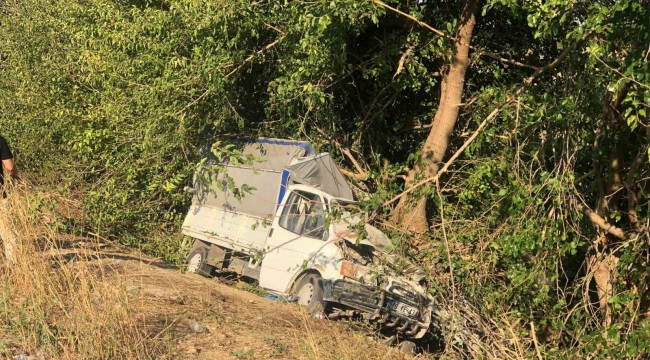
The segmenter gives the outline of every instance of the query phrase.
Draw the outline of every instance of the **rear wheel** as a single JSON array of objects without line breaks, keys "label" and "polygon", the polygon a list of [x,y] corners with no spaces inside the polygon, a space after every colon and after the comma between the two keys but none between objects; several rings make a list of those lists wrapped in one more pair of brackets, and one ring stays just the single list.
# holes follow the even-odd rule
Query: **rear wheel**
[{"label": "rear wheel", "polygon": [[298,299],[298,304],[306,307],[311,315],[324,314],[327,302],[323,300],[324,292],[322,281],[322,277],[316,274],[308,274],[301,279],[296,288],[295,294]]},{"label": "rear wheel", "polygon": [[191,273],[198,274],[207,277],[211,276],[213,271],[213,267],[207,264],[207,257],[209,249],[206,245],[196,239],[195,242],[187,258],[186,263],[186,272]]}]

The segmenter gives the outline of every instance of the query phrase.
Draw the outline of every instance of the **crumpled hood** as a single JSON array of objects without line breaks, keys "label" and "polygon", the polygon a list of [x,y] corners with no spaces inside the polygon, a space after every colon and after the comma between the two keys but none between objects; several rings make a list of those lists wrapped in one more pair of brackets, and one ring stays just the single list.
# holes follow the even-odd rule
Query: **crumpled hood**
[{"label": "crumpled hood", "polygon": [[420,287],[422,280],[426,278],[426,273],[421,267],[402,257],[391,252],[393,248],[392,241],[382,231],[371,225],[365,223],[364,228],[367,233],[367,237],[359,242],[357,233],[349,229],[347,223],[343,222],[335,222],[334,229],[337,236],[346,240],[352,245],[358,244],[368,246],[374,249],[373,254],[379,261],[383,273],[387,270],[393,273],[385,275],[408,279],[413,285]]}]

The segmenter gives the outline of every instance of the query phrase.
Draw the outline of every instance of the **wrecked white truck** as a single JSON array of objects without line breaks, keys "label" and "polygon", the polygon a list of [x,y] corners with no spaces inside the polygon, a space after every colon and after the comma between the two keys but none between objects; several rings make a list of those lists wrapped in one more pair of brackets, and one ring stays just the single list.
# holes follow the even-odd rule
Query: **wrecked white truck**
[{"label": "wrecked white truck", "polygon": [[[183,233],[195,240],[187,258],[187,271],[207,275],[215,271],[233,271],[241,275],[258,280],[260,286],[271,293],[293,296],[312,313],[325,314],[330,318],[347,317],[361,317],[396,331],[403,338],[421,339],[429,329],[434,309],[432,298],[425,293],[423,270],[388,253],[392,243],[380,230],[365,224],[366,239],[361,240],[355,231],[350,230],[349,224],[359,223],[360,217],[351,210],[355,204],[353,192],[328,153],[317,154],[308,142],[261,138],[239,144],[243,155],[251,154],[260,161],[251,166],[234,165],[213,157],[209,160],[219,164],[221,172],[206,182],[204,176],[195,176],[193,202],[183,224]],[[251,191],[240,198],[229,184],[245,185]]]}]

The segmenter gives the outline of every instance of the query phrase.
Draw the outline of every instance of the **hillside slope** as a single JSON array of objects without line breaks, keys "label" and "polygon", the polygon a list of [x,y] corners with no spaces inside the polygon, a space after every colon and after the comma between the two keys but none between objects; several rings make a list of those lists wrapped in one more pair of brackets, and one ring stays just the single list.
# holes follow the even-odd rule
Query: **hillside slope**
[{"label": "hillside slope", "polygon": [[[78,308],[89,302],[90,312],[101,313],[122,303],[128,310],[129,321],[120,321],[136,328],[148,348],[140,353],[149,357],[173,359],[404,359],[410,358],[393,348],[389,348],[351,329],[351,325],[312,318],[297,305],[280,303],[223,283],[216,279],[207,279],[197,275],[181,274],[178,269],[135,253],[104,244],[90,244],[76,241],[58,242],[58,250],[49,250],[47,257],[53,272],[74,273],[76,278],[86,276],[102,282],[102,289],[96,284],[87,292],[78,286],[79,294],[69,294],[70,301],[79,302]],[[79,358],[83,352],[75,352],[64,346],[52,349],[35,347],[26,335],[28,331],[15,324],[0,329],[0,353],[12,359],[21,354],[30,354],[36,358]],[[112,294],[98,297],[97,293]],[[97,276],[81,275],[89,272]],[[8,269],[4,268],[6,277]]]}]

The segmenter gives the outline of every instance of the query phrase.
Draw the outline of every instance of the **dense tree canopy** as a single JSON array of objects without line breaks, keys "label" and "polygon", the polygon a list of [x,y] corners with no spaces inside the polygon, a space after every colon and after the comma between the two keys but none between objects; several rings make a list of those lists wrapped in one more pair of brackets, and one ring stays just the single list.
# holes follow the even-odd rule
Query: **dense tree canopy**
[{"label": "dense tree canopy", "polygon": [[[221,151],[233,136],[260,136],[305,139],[337,157],[376,223],[392,234],[397,247],[430,269],[433,290],[471,303],[484,317],[521,319],[513,328],[526,338],[531,324],[538,329],[538,342],[525,343],[520,356],[570,357],[579,354],[598,358],[647,356],[650,334],[648,315],[649,210],[648,206],[650,79],[650,4],[644,0],[598,1],[434,0],[420,1],[338,0],[328,1],[152,0],[4,0],[0,7],[0,131],[14,147],[18,164],[43,186],[49,185],[81,202],[87,216],[70,222],[69,231],[92,231],[178,262],[180,221],[189,198],[181,190],[201,158],[200,147],[217,142]],[[448,339],[456,349],[472,348],[454,327],[458,336]]]}]

